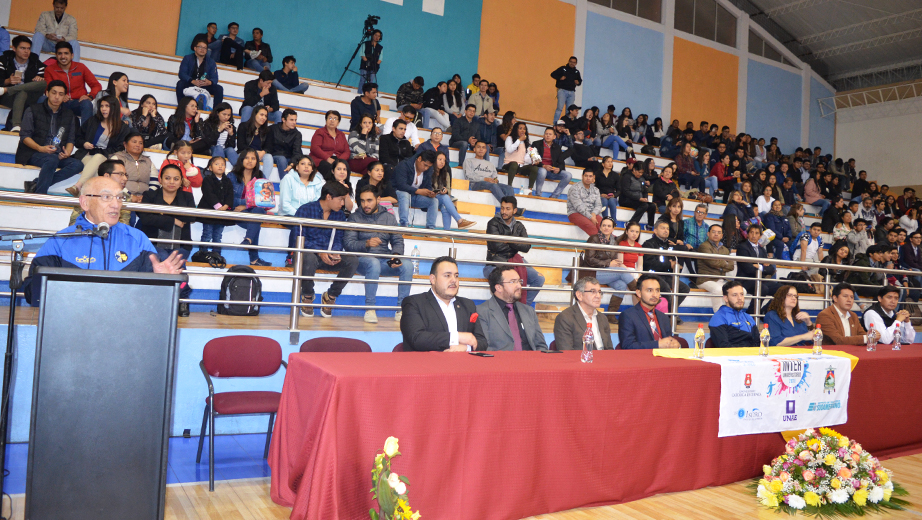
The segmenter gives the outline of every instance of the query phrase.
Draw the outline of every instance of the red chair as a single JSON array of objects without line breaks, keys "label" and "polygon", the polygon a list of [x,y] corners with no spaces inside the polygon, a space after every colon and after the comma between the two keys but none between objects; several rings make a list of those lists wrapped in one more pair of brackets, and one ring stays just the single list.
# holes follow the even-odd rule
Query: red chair
[{"label": "red chair", "polygon": [[281,393],[270,391],[240,391],[215,393],[212,378],[267,377],[277,373],[281,365],[287,367],[287,363],[282,360],[282,349],[277,341],[265,337],[240,335],[212,339],[205,346],[200,366],[208,386],[208,393],[199,442],[196,463],[200,463],[204,440],[204,433],[208,431],[209,441],[209,490],[214,492],[214,419],[216,415],[238,415],[269,414],[269,418],[264,455],[267,458],[275,416],[278,410]]},{"label": "red chair", "polygon": [[705,345],[705,349],[708,349],[716,347],[715,346],[713,341],[710,337],[706,340]]},{"label": "red chair", "polygon": [[680,345],[680,348],[689,348],[689,345],[686,339],[680,337],[676,337],[676,338]]},{"label": "red chair", "polygon": [[549,350],[554,351],[558,350],[556,344],[556,340],[552,340],[552,341],[548,348]]},{"label": "red chair", "polygon": [[298,352],[372,352],[370,345],[363,341],[356,339],[336,337],[317,337],[305,341],[300,348]]},{"label": "red chair", "polygon": [[403,342],[399,342],[393,349],[392,352],[403,352],[405,351]]}]

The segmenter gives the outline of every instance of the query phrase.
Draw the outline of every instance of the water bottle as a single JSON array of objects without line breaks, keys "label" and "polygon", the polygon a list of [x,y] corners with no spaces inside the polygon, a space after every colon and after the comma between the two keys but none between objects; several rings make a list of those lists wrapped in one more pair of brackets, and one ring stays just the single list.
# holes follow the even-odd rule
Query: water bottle
[{"label": "water bottle", "polygon": [[695,347],[694,348],[694,357],[699,359],[703,358],[703,355],[705,347],[705,333],[703,329],[703,324],[699,324],[698,330],[696,332],[694,338]]},{"label": "water bottle", "polygon": [[411,255],[414,259],[412,260],[414,275],[419,275],[419,262],[418,258],[420,257],[420,252],[418,246],[414,246],[413,251],[412,249]]},{"label": "water bottle", "polygon": [[892,350],[898,351],[901,350],[901,324],[898,324],[896,329],[895,329],[893,337]]},{"label": "water bottle", "polygon": [[63,137],[65,130],[62,126],[58,131],[54,138],[53,138],[51,143],[57,150],[61,150],[61,145]]},{"label": "water bottle", "polygon": [[768,324],[764,324],[763,329],[759,336],[760,340],[759,355],[766,358],[769,354],[770,334],[768,328]]},{"label": "water bottle", "polygon": [[822,350],[823,334],[821,330],[821,326],[817,323],[813,336],[813,348],[812,353],[815,355],[822,355]]},{"label": "water bottle", "polygon": [[594,337],[592,329],[592,324],[588,322],[586,331],[583,336],[583,348],[581,356],[581,361],[584,363],[593,363],[593,351],[595,347]]},{"label": "water bottle", "polygon": [[871,352],[876,351],[876,348],[878,340],[878,335],[874,327],[873,323],[869,325],[867,333],[867,351]]}]

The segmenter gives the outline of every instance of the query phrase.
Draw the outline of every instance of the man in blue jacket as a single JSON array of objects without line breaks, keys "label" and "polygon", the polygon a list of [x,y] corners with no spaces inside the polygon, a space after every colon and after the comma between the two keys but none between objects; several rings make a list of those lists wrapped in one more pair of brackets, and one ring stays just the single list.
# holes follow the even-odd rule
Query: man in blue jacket
[{"label": "man in blue jacket", "polygon": [[214,97],[215,107],[223,101],[223,87],[218,84],[219,79],[216,64],[208,55],[208,45],[205,40],[198,38],[192,44],[193,53],[185,56],[180,64],[179,73],[179,80],[176,85],[177,100],[187,97],[182,92],[187,88],[193,86],[204,89]]},{"label": "man in blue jacket", "polygon": [[434,229],[436,225],[436,220],[438,213],[438,200],[435,193],[432,189],[432,167],[436,159],[436,153],[430,150],[426,150],[400,162],[393,172],[393,181],[398,200],[399,225],[404,228],[408,225],[410,206],[426,211],[426,229]]},{"label": "man in blue jacket", "polygon": [[656,274],[644,273],[637,281],[636,297],[640,300],[636,305],[621,313],[619,331],[620,349],[627,349],[680,348],[680,344],[672,332],[668,317],[662,312],[654,308],[660,301],[660,288],[661,280]]},{"label": "man in blue jacket", "polygon": [[741,347],[751,347],[759,345],[759,332],[755,320],[743,310],[745,304],[746,290],[739,281],[732,280],[723,285],[723,298],[725,303],[712,317],[708,324],[713,345],[718,348]]}]

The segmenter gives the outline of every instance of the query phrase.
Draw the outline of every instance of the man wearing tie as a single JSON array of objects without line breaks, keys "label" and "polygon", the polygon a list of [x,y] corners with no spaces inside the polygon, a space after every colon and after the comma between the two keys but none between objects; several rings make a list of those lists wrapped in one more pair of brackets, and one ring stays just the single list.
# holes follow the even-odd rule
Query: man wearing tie
[{"label": "man wearing tie", "polygon": [[488,343],[478,319],[475,304],[471,300],[457,296],[459,285],[459,273],[456,261],[452,257],[444,256],[435,259],[430,270],[430,291],[420,294],[409,296],[403,300],[400,327],[403,337],[404,349],[408,351],[441,351],[464,352],[471,350],[487,350]]},{"label": "man wearing tie", "polygon": [[547,346],[534,309],[520,302],[523,282],[513,266],[504,265],[498,267],[491,272],[488,279],[493,297],[477,306],[479,321],[489,343],[489,350],[509,350],[513,351],[530,350],[547,350]]},{"label": "man wearing tie", "polygon": [[[761,295],[774,295],[781,286],[780,284],[771,280],[776,271],[775,265],[767,263],[756,263],[741,261],[740,257],[767,258],[767,253],[764,247],[759,244],[763,229],[757,225],[752,225],[748,230],[748,240],[741,242],[737,247],[737,258],[738,274],[742,285],[750,295],[755,295],[756,283],[755,278],[760,277],[764,280],[761,285]],[[748,314],[754,314],[757,304],[754,296],[747,310]],[[762,303],[758,303],[759,309]]]},{"label": "man wearing tie", "polygon": [[671,327],[668,317],[662,312],[654,308],[660,301],[660,288],[662,281],[656,274],[644,273],[637,281],[636,295],[639,301],[636,305],[621,313],[619,332],[620,349],[681,348],[678,340],[672,334]]}]

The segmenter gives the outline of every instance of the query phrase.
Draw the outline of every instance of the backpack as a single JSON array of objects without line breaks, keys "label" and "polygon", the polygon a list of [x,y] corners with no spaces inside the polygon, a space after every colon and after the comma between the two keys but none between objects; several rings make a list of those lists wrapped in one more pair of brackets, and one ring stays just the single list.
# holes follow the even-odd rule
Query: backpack
[{"label": "backpack", "polygon": [[795,271],[788,274],[786,278],[787,284],[793,286],[799,294],[816,294],[816,290],[810,282],[811,280],[807,273],[800,271]]},{"label": "backpack", "polygon": [[[229,268],[221,284],[219,299],[246,302],[256,302],[263,301],[262,292],[262,284],[258,277],[234,276],[230,273],[241,273],[256,274],[251,267],[243,265],[236,265]],[[259,305],[232,304],[220,303],[217,308],[217,314],[240,316],[254,316],[259,315]]]}]

